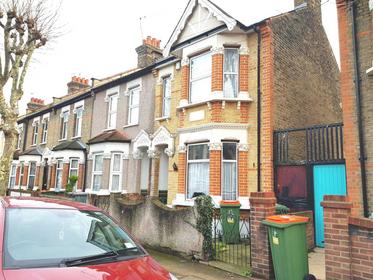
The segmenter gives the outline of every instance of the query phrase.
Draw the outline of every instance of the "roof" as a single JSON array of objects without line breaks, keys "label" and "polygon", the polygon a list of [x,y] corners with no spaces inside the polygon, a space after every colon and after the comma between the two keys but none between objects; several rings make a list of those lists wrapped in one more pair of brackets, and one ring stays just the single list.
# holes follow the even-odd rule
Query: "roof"
[{"label": "roof", "polygon": [[91,205],[67,200],[61,200],[48,198],[36,197],[4,197],[0,199],[4,208],[31,208],[54,209],[67,209],[74,210],[72,209],[80,210],[101,211],[100,209]]},{"label": "roof", "polygon": [[114,142],[125,143],[129,143],[132,141],[131,140],[125,133],[118,130],[113,130],[109,131],[106,131],[94,137],[88,141],[88,144],[94,144],[106,142]]},{"label": "roof", "polygon": [[69,150],[86,150],[86,145],[82,142],[79,140],[69,140],[71,141],[66,141],[59,144],[52,148],[52,151]]},{"label": "roof", "polygon": [[20,152],[21,151],[17,150],[13,153],[13,160],[18,160],[19,158]]},{"label": "roof", "polygon": [[35,148],[31,148],[24,151],[20,153],[19,152],[19,156],[30,155],[42,156],[43,153],[42,152],[40,148],[38,147],[33,147]]}]

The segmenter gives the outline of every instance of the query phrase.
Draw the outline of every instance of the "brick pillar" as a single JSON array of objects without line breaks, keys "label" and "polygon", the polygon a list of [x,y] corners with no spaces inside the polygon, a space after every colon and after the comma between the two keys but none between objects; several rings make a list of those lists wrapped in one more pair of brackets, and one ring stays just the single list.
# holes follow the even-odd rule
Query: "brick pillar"
[{"label": "brick pillar", "polygon": [[20,182],[19,183],[20,177],[20,166],[17,166],[16,169],[16,173],[15,186],[18,186]]},{"label": "brick pillar", "polygon": [[212,52],[214,52],[212,56],[212,67],[211,86],[211,92],[221,94],[223,90],[223,48],[217,48],[217,49]]},{"label": "brick pillar", "polygon": [[82,190],[83,188],[84,174],[84,170],[85,164],[79,163],[78,175],[77,186],[77,190]]},{"label": "brick pillar", "polygon": [[183,100],[188,100],[189,92],[189,77],[190,73],[189,64],[189,59],[185,59],[182,61],[181,74],[181,94],[180,99]]},{"label": "brick pillar", "polygon": [[210,143],[209,145],[210,161],[210,166],[209,170],[210,174],[210,195],[221,195],[221,156],[222,144],[220,143]]},{"label": "brick pillar", "polygon": [[183,194],[187,193],[186,192],[185,177],[186,179],[186,147],[184,146],[179,146],[178,159],[178,193]]},{"label": "brick pillar", "polygon": [[238,147],[238,184],[239,196],[248,196],[249,191],[248,188],[248,145],[246,144],[239,144]]},{"label": "brick pillar", "polygon": [[349,226],[348,221],[353,204],[347,200],[346,196],[326,195],[321,203],[321,204],[324,209],[324,230],[325,252],[325,259],[326,279],[334,280],[341,279],[352,279],[351,268],[350,240],[349,237]]},{"label": "brick pillar", "polygon": [[275,206],[276,200],[274,192],[255,192],[250,194],[250,220],[251,226],[251,254],[252,270],[253,276],[263,279],[274,279],[274,274],[267,230],[266,226],[262,225],[261,221],[267,217],[275,214]]},{"label": "brick pillar", "polygon": [[23,186],[27,186],[28,176],[28,172],[29,168],[28,164],[26,164],[28,165],[24,164],[24,171],[23,180],[21,185]]},{"label": "brick pillar", "polygon": [[261,191],[273,191],[273,184],[274,180],[273,169],[273,139],[274,117],[273,110],[274,112],[274,95],[273,91],[274,83],[274,66],[273,64],[274,58],[272,42],[272,33],[270,27],[266,24],[261,25],[262,41],[261,57],[262,56],[260,68],[261,68],[262,94],[261,105],[261,114],[260,118],[261,122],[261,156],[260,154],[261,162]]},{"label": "brick pillar", "polygon": [[150,181],[151,179],[150,186],[150,196],[153,197],[158,197],[159,195],[158,186],[159,188],[159,170],[160,164],[159,153],[158,151],[154,151],[154,153],[148,153],[149,157],[151,161],[151,168]]},{"label": "brick pillar", "polygon": [[68,182],[69,172],[69,164],[68,162],[64,162],[63,165],[62,180],[62,184],[61,188],[64,189],[65,189],[66,186]]},{"label": "brick pillar", "polygon": [[53,162],[50,166],[50,174],[49,178],[48,189],[51,188],[55,188],[56,182],[56,177],[55,179],[56,173],[56,164],[53,164]]},{"label": "brick pillar", "polygon": [[211,121],[214,122],[222,122],[222,103],[218,101],[214,102],[212,102],[211,107]]},{"label": "brick pillar", "polygon": [[41,173],[40,163],[37,163],[35,173],[35,180],[34,187],[39,187],[41,186],[40,181],[40,171]]},{"label": "brick pillar", "polygon": [[349,9],[350,2],[345,0],[336,0],[339,31],[340,57],[341,65],[340,86],[341,98],[343,106],[343,115],[344,131],[345,131],[343,139],[344,143],[344,157],[346,161],[347,192],[353,204],[352,214],[363,216],[361,184],[361,177],[359,157],[359,147],[357,119],[356,106],[356,101],[353,78],[354,73],[353,64],[352,50],[351,21]]}]

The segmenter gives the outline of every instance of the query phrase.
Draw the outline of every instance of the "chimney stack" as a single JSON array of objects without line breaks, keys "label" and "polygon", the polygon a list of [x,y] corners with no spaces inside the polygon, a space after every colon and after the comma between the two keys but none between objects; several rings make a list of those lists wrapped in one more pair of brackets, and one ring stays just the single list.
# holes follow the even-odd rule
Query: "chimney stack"
[{"label": "chimney stack", "polygon": [[315,18],[321,22],[321,0],[294,0],[294,8],[295,10],[305,8],[309,9],[312,13],[314,13]]},{"label": "chimney stack", "polygon": [[148,66],[155,62],[158,59],[162,57],[162,51],[160,48],[160,44],[161,40],[157,40],[156,38],[152,38],[151,36],[147,36],[147,38],[143,40],[143,44],[135,49],[138,55],[138,66],[139,68],[143,68]]},{"label": "chimney stack", "polygon": [[78,91],[82,89],[87,88],[89,87],[89,83],[88,79],[83,78],[75,76],[74,75],[71,79],[71,81],[67,84],[68,90],[68,95],[73,94]]},{"label": "chimney stack", "polygon": [[38,98],[34,98],[32,97],[27,105],[26,113],[31,113],[36,111],[40,109],[45,106],[44,101],[44,100]]}]

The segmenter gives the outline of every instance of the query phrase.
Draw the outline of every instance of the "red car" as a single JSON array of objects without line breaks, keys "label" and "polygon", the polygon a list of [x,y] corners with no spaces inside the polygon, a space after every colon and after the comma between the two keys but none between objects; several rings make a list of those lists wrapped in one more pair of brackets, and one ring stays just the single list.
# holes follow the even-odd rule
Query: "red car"
[{"label": "red car", "polygon": [[90,205],[67,201],[40,198],[20,197],[1,197],[0,220],[0,249],[0,279],[25,279],[29,280],[36,279],[70,280],[74,279],[89,280],[109,279],[124,280],[176,280],[176,277],[172,275],[163,268],[119,226],[109,217],[99,209]]}]

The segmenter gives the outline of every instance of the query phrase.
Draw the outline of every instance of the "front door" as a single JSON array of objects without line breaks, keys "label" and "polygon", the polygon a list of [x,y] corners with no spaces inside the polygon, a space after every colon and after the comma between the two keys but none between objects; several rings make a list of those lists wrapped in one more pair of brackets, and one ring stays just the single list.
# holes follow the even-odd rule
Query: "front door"
[{"label": "front door", "polygon": [[324,215],[322,206],[320,204],[323,199],[324,195],[346,195],[346,181],[345,164],[335,164],[333,165],[318,165],[314,166],[313,170],[314,188],[314,202],[315,220],[316,242],[316,246],[320,247],[324,247]]}]

